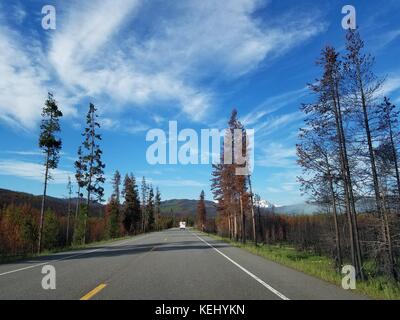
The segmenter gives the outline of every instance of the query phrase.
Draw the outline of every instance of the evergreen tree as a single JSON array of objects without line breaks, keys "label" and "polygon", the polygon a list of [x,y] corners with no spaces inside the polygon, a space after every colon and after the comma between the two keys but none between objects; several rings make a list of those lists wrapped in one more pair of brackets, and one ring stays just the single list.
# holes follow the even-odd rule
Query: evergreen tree
[{"label": "evergreen tree", "polygon": [[205,195],[204,190],[202,190],[200,196],[197,207],[197,226],[200,230],[204,232],[206,228],[206,214],[205,199]]},{"label": "evergreen tree", "polygon": [[155,202],[155,206],[156,224],[156,229],[159,230],[161,229],[161,194],[158,187],[156,189]]},{"label": "evergreen tree", "polygon": [[135,177],[131,173],[130,177],[129,175],[125,175],[123,193],[125,200],[123,210],[123,222],[124,228],[127,233],[134,233],[136,234],[140,232],[141,228],[141,206]]},{"label": "evergreen tree", "polygon": [[82,180],[87,192],[86,204],[87,210],[85,210],[86,214],[84,218],[84,232],[82,242],[85,243],[87,219],[90,214],[90,202],[94,200],[99,202],[103,201],[104,191],[103,185],[105,181],[104,172],[105,165],[103,163],[101,158],[102,154],[102,150],[100,148],[99,141],[101,141],[101,135],[97,132],[101,125],[97,121],[98,116],[96,112],[98,110],[91,102],[90,104],[86,119],[87,126],[82,136],[84,137],[83,148],[86,152],[82,158],[82,167],[81,167],[83,175]]},{"label": "evergreen tree", "polygon": [[145,177],[143,175],[142,179],[141,188],[141,224],[142,232],[145,232],[145,227],[147,223],[147,215],[146,217],[147,211],[146,213],[147,202],[148,186],[147,186]]},{"label": "evergreen tree", "polygon": [[107,233],[109,238],[115,238],[119,236],[120,204],[120,191],[121,177],[120,172],[116,171],[113,178],[113,193],[111,197],[110,202],[107,207]]},{"label": "evergreen tree", "polygon": [[154,216],[154,191],[152,186],[150,184],[149,189],[149,191],[148,196],[146,210],[147,221],[146,228],[147,231],[152,231],[154,228],[155,217]]},{"label": "evergreen tree", "polygon": [[43,232],[43,248],[48,249],[53,249],[57,247],[58,245],[58,238],[60,229],[59,222],[55,213],[51,210],[47,210],[45,213],[45,222]]},{"label": "evergreen tree", "polygon": [[57,138],[55,135],[61,131],[60,127],[59,120],[63,115],[59,109],[56,101],[51,93],[48,93],[48,97],[43,108],[42,113],[41,131],[39,139],[39,146],[42,150],[45,156],[45,160],[44,165],[45,169],[44,186],[41,208],[39,227],[38,244],[38,251],[40,254],[42,247],[43,229],[45,208],[47,191],[48,180],[52,178],[49,170],[57,168],[59,160],[59,155],[62,145],[61,139]]},{"label": "evergreen tree", "polygon": [[66,237],[66,244],[68,247],[69,242],[70,224],[71,209],[72,193],[72,184],[70,176],[68,176],[68,182],[67,186],[68,194],[68,207],[67,218]]}]

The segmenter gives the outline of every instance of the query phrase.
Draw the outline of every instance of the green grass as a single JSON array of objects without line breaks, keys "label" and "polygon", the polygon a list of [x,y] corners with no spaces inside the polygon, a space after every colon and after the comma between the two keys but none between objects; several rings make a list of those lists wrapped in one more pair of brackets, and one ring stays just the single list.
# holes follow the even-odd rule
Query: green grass
[{"label": "green grass", "polygon": [[[259,245],[256,247],[251,241],[244,244],[237,242],[211,234],[207,234],[216,239],[229,243],[234,246],[245,250],[249,252],[302,272],[306,274],[311,275],[339,286],[341,287],[342,275],[336,272],[334,266],[334,261],[330,258],[326,256],[320,256],[310,252],[296,250],[295,248],[287,245]],[[389,280],[388,278],[381,276],[374,277],[375,269],[373,262],[369,261],[365,263],[365,269],[369,279],[365,282],[357,281],[357,287],[356,292],[367,296],[374,299],[400,300],[400,284]]]},{"label": "green grass", "polygon": [[83,245],[73,245],[66,247],[61,248],[57,248],[50,250],[45,250],[39,254],[28,254],[9,256],[0,255],[0,264],[14,262],[22,260],[27,259],[35,258],[45,256],[52,254],[70,251],[77,251],[86,249],[94,247],[100,245],[107,244],[115,242],[136,237],[143,235],[144,234],[140,234],[136,236],[129,236],[99,241],[90,243]]}]

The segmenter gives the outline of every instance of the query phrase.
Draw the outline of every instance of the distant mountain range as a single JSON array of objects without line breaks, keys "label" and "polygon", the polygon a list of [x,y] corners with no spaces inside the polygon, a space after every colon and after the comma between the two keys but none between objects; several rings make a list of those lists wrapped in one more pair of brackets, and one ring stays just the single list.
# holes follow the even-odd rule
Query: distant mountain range
[{"label": "distant mountain range", "polygon": [[[40,210],[41,208],[42,196],[33,195],[28,193],[13,191],[4,189],[0,189],[0,208],[10,205],[10,204],[21,205],[27,204],[32,206],[34,208]],[[66,214],[68,211],[68,199],[59,198],[48,196],[46,199],[46,207],[51,209],[60,214]],[[93,201],[91,205],[93,209],[91,214],[100,216],[104,213],[104,205],[94,202]],[[72,208],[74,209],[76,204],[77,198],[72,198],[71,201]]]},{"label": "distant mountain range", "polygon": [[[173,199],[169,200],[161,201],[161,214],[166,215],[191,216],[196,215],[198,200],[181,199]],[[305,203],[301,204],[282,206],[277,206],[266,200],[260,200],[260,206],[262,209],[262,213],[291,214],[289,215],[306,214],[312,214],[318,212],[318,207],[315,205]],[[13,203],[17,205],[28,204],[39,210],[41,207],[41,201],[43,197],[22,192],[18,192],[4,189],[0,189],[0,208]],[[47,207],[61,214],[66,214],[68,209],[68,199],[65,199],[53,197],[47,197]],[[216,217],[216,207],[214,202],[205,200],[207,215],[211,217]],[[92,203],[93,215],[100,216],[104,213],[104,205],[97,203]],[[72,199],[72,208],[75,208],[76,198]]]}]

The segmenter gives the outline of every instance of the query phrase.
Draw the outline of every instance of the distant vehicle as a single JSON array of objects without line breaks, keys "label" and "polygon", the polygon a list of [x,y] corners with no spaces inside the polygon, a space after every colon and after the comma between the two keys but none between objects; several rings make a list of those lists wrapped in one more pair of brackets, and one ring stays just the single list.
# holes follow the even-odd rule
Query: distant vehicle
[{"label": "distant vehicle", "polygon": [[181,221],[179,224],[180,228],[180,230],[185,230],[186,228],[186,222],[185,221]]}]

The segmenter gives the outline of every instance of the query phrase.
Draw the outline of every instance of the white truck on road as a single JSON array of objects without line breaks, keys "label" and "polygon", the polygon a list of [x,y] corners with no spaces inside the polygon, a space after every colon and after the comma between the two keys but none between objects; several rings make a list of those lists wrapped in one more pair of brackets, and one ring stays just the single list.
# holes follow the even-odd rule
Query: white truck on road
[{"label": "white truck on road", "polygon": [[179,224],[180,231],[181,230],[186,230],[186,222],[185,221],[181,221]]}]

